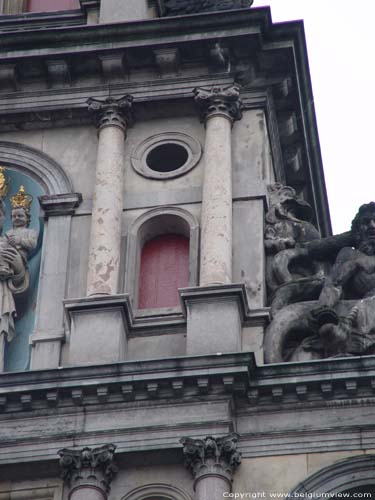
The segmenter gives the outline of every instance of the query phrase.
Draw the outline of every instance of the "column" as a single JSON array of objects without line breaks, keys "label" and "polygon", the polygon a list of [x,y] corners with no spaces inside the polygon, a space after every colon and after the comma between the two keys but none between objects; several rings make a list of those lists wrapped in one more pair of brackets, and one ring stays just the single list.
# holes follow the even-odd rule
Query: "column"
[{"label": "column", "polygon": [[121,229],[123,205],[124,166],[126,129],[130,118],[130,111],[133,99],[130,95],[117,100],[111,98],[101,101],[92,98],[88,100],[89,110],[94,114],[98,130],[98,145],[96,169],[96,180],[93,201],[87,284],[87,296],[102,295],[115,295],[118,291],[121,242]]},{"label": "column", "polygon": [[201,111],[201,118],[205,122],[206,132],[204,155],[205,160],[201,220],[201,253],[200,286],[230,284],[232,280],[232,172],[231,149],[231,130],[233,122],[241,118],[241,102],[239,98],[239,89],[235,84],[226,88],[214,87],[209,89],[199,88],[194,89],[195,100]]},{"label": "column", "polygon": [[107,500],[111,482],[118,469],[114,463],[114,453],[116,448],[112,443],[98,448],[68,449],[63,449],[58,452],[60,459],[59,463],[62,470],[62,477],[66,485],[69,489],[68,500]]},{"label": "column", "polygon": [[234,473],[241,461],[241,456],[237,449],[238,435],[234,433],[221,438],[216,438],[209,436],[204,439],[197,439],[185,438],[181,439],[186,466],[192,473],[194,481],[195,500],[210,500],[224,498],[224,493],[232,492],[232,481]]}]

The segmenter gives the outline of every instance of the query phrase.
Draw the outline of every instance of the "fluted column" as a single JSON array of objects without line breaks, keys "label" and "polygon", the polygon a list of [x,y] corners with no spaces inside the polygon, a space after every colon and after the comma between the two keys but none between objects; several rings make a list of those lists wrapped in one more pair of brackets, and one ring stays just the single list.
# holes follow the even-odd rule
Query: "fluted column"
[{"label": "fluted column", "polygon": [[121,241],[121,230],[123,203],[124,166],[126,129],[130,118],[130,111],[133,98],[130,96],[126,96],[121,99],[117,100],[111,98],[101,101],[94,99],[88,99],[89,110],[94,113],[98,130],[98,143],[95,187],[93,201],[87,284],[87,296],[98,295],[112,295],[118,293]]},{"label": "fluted column", "polygon": [[223,494],[232,490],[232,479],[234,473],[241,461],[241,456],[237,449],[238,435],[234,433],[221,438],[216,438],[209,436],[204,439],[183,438],[181,441],[185,458],[185,464],[192,474],[194,479],[195,500],[209,500],[223,498]]},{"label": "fluted column", "polygon": [[62,478],[69,489],[68,500],[107,500],[111,482],[117,471],[117,467],[114,463],[114,459],[115,446],[111,444],[96,448],[70,449],[63,449],[59,451],[60,461],[60,466],[62,470]]},{"label": "fluted column", "polygon": [[219,87],[205,88],[198,88],[194,89],[195,99],[201,111],[201,118],[205,122],[206,132],[204,155],[205,160],[202,204],[201,227],[201,252],[200,285],[218,285],[231,283],[232,279],[232,187],[231,132],[233,122],[241,118],[241,102],[239,98],[239,88],[235,85],[224,88]]}]

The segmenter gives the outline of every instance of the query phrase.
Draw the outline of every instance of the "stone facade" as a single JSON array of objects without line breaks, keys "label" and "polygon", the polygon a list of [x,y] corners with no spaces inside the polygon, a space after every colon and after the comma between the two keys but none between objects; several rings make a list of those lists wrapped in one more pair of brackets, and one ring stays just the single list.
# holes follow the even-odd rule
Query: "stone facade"
[{"label": "stone facade", "polygon": [[[26,2],[0,3],[0,162],[11,191],[1,191],[5,212],[10,211],[9,198],[23,185],[32,199],[30,228],[39,234],[36,247],[23,259],[0,242],[0,257],[14,267],[12,277],[0,280],[0,296],[15,299],[14,338],[2,327],[0,390],[0,499],[71,500],[218,500],[244,494],[266,499],[272,492],[289,493],[372,492],[375,449],[373,327],[373,204],[364,205],[347,234],[332,236],[301,21],[274,25],[268,8],[250,9],[251,1],[212,1],[80,0],[79,10],[25,14]],[[187,279],[173,308],[139,308],[140,271],[144,244],[168,233],[188,240]],[[14,288],[30,278],[19,296]],[[0,314],[9,312],[1,300]]]}]

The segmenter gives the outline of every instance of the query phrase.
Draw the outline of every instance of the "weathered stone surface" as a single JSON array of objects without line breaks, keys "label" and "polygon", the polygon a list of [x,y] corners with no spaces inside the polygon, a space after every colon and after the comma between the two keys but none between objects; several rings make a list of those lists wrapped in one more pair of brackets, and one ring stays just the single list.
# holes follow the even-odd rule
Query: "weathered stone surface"
[{"label": "weathered stone surface", "polygon": [[[110,485],[118,469],[114,462],[114,454],[117,446],[109,444],[96,448],[90,448],[86,447],[81,449],[73,448],[69,448],[61,449],[58,453],[60,457],[59,464],[62,470],[62,478],[69,486],[71,490],[71,497],[75,500],[82,500],[87,499],[89,500],[104,499],[108,498],[106,494],[110,491]],[[93,489],[99,490],[96,495],[92,496]]]},{"label": "weathered stone surface", "polygon": [[[300,247],[290,250],[280,249],[272,263],[276,272],[284,271],[286,284],[278,295],[280,310],[275,315],[265,337],[265,355],[268,362],[292,361],[369,354],[375,353],[375,318],[373,305],[375,298],[375,202],[361,206],[352,224],[350,238],[339,236],[324,240],[301,241]],[[308,265],[314,265],[315,256],[326,260],[326,269],[330,259],[334,260],[334,264],[324,277],[318,276],[318,288],[309,281],[301,288],[297,282],[293,284],[289,276],[289,267],[293,258],[302,259]],[[291,283],[294,287],[293,304],[286,306],[287,302],[284,298],[284,292]],[[273,244],[287,245],[290,238],[274,239],[273,235],[265,242],[269,249]],[[319,299],[315,302],[303,302],[307,293],[308,298]],[[286,257],[284,262],[280,259],[276,260],[279,256]],[[317,291],[321,293],[318,297],[314,297]]]}]

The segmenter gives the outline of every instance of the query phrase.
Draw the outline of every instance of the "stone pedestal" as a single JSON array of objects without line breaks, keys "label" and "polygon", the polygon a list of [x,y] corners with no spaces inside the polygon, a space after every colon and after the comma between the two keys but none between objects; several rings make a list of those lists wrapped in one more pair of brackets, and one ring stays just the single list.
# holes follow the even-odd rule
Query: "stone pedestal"
[{"label": "stone pedestal", "polygon": [[123,201],[124,175],[124,160],[125,154],[124,143],[132,100],[132,96],[127,96],[118,100],[109,98],[104,101],[89,99],[88,104],[90,110],[94,113],[98,129],[99,142],[97,154],[96,177],[92,212],[87,285],[87,295],[112,295],[118,293],[121,245],[121,232]]},{"label": "stone pedestal", "polygon": [[39,200],[46,219],[44,231],[42,267],[40,273],[35,330],[30,340],[32,346],[31,359],[31,369],[45,369],[58,367],[60,362],[61,345],[65,338],[64,327],[64,314],[63,301],[65,296],[70,238],[71,218],[82,199],[81,194],[77,193],[41,196]]},{"label": "stone pedestal", "polygon": [[69,489],[68,500],[107,500],[111,482],[117,471],[117,467],[114,463],[113,458],[116,446],[109,444],[98,448],[68,449],[63,449],[59,451],[60,461],[60,466],[62,470],[62,477],[64,481]]},{"label": "stone pedestal", "polygon": [[241,351],[241,334],[243,317],[248,309],[245,287],[241,283],[222,286],[212,286],[181,289],[180,294],[187,320],[187,355],[193,355],[236,352]]},{"label": "stone pedestal", "polygon": [[69,365],[96,364],[120,361],[125,359],[127,348],[127,314],[129,310],[129,299],[127,295],[108,296],[66,300],[65,308],[70,329]]},{"label": "stone pedestal", "polygon": [[214,87],[209,89],[201,88],[194,89],[195,99],[201,110],[202,119],[206,126],[206,135],[204,153],[204,173],[201,224],[201,251],[200,286],[231,283],[232,279],[232,163],[231,140],[231,129],[233,121],[241,118],[239,90],[235,85],[226,88]]},{"label": "stone pedestal", "polygon": [[224,493],[230,493],[232,488],[232,478],[234,473],[241,461],[241,456],[237,449],[238,435],[234,433],[221,438],[216,438],[209,436],[204,439],[183,438],[180,442],[184,445],[183,451],[185,458],[185,464],[192,474],[194,479],[195,500],[208,500],[224,498]]}]

